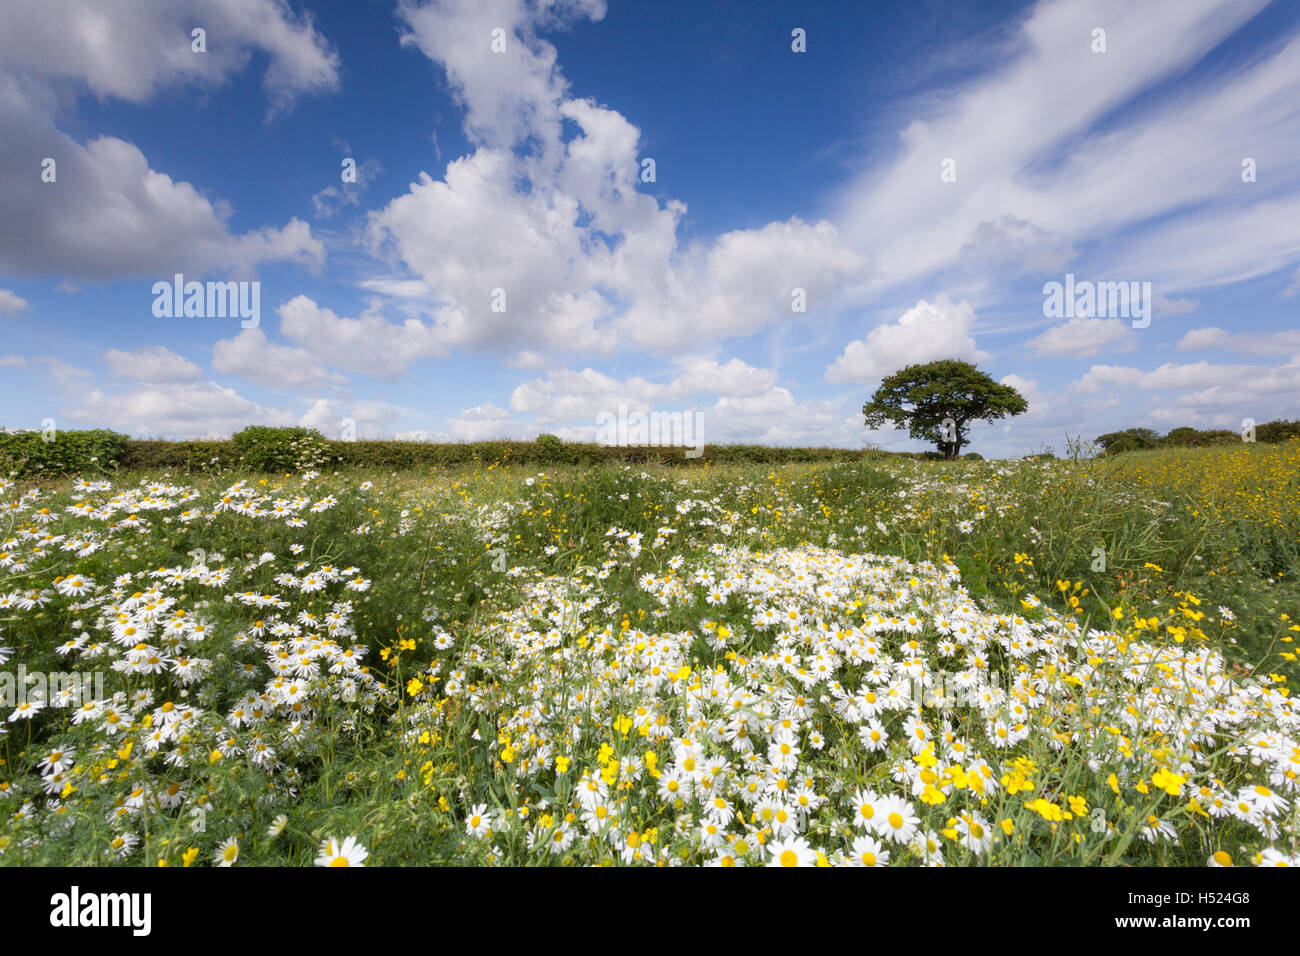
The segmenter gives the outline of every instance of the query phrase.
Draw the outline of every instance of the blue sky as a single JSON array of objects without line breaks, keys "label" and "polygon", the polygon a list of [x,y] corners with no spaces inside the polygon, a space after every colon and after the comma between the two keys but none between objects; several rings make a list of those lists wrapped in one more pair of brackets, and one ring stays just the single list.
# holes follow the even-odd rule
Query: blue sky
[{"label": "blue sky", "polygon": [[[251,424],[305,424],[337,437],[350,419],[359,437],[594,439],[599,415],[619,408],[700,413],[706,440],[917,448],[902,432],[866,431],[858,410],[883,376],[911,362],[962,357],[1028,397],[1028,414],[972,431],[972,448],[987,455],[1014,456],[1131,425],[1225,427],[1300,413],[1300,6],[1281,0],[1131,2],[663,3],[575,0],[285,2],[264,0],[17,0],[0,7],[0,417],[6,427],[108,427],[139,436],[221,436]],[[155,317],[153,286],[181,272],[187,281],[260,282],[258,326],[228,317]],[[1072,275],[1076,283],[1126,282],[1150,289],[1149,323],[1104,307],[1072,318],[1046,315],[1044,287]],[[341,182],[341,161],[357,163],[358,182]],[[641,180],[644,159],[654,159],[655,182]],[[792,50],[794,29],[805,30],[806,51]]]}]

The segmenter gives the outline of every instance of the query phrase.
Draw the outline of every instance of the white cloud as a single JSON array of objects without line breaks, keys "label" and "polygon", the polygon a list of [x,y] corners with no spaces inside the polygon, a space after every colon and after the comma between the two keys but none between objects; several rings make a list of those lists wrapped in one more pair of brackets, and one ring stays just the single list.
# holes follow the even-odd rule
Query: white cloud
[{"label": "white cloud", "polygon": [[616,414],[620,404],[627,404],[630,411],[682,411],[691,398],[704,394],[720,395],[735,400],[750,400],[772,393],[777,377],[775,370],[754,367],[737,358],[721,364],[714,360],[693,359],[686,361],[677,376],[661,384],[636,376],[620,380],[590,368],[580,371],[562,370],[552,371],[544,378],[533,379],[516,387],[509,401],[510,408],[516,412],[533,413],[541,423],[570,422],[580,419],[592,420],[604,411]]},{"label": "white cloud", "polygon": [[[715,338],[743,337],[774,323],[796,321],[802,316],[827,320],[835,311],[848,281],[865,273],[866,259],[845,248],[834,225],[825,221],[809,224],[794,216],[786,222],[772,222],[760,229],[737,230],[720,235],[711,247],[693,246],[655,270],[653,260],[648,271],[619,263],[618,288],[630,291],[633,303],[619,323],[641,347],[657,351],[667,351]],[[795,312],[796,290],[800,290],[806,314]]]},{"label": "white cloud", "polygon": [[342,317],[301,294],[277,308],[281,334],[301,347],[303,352],[332,366],[384,378],[396,378],[413,362],[444,355],[446,351],[434,328],[412,318],[400,324],[389,322],[370,310],[355,319]]},{"label": "white cloud", "polygon": [[1029,408],[1024,414],[1029,415],[1041,414],[1046,408],[1046,399],[1036,379],[1012,373],[1005,376],[1000,380],[1001,384],[1009,386],[1021,394],[1027,401]]},{"label": "white cloud", "polygon": [[966,300],[954,305],[945,294],[940,294],[933,305],[923,299],[900,316],[897,322],[877,326],[863,339],[850,342],[839,357],[826,369],[825,378],[831,382],[871,382],[912,364],[944,359],[953,359],[977,362],[991,357],[989,353],[979,350],[970,332],[976,318],[972,306]]},{"label": "white cloud", "polygon": [[[139,104],[147,101],[161,88],[190,83],[213,86],[248,65],[252,50],[267,59],[263,83],[274,108],[288,107],[299,94],[334,89],[338,83],[338,57],[314,27],[309,14],[295,15],[283,0],[133,0],[106,8],[99,0],[41,0],[37,3],[7,3],[0,6],[0,64],[6,70],[54,80],[67,79],[82,81],[99,98],[114,97]],[[207,52],[193,51],[191,33],[196,26],[207,30]]]},{"label": "white cloud", "polygon": [[452,441],[478,441],[499,438],[516,437],[521,434],[521,426],[513,425],[510,421],[509,412],[489,402],[463,411],[457,417],[446,419]]},{"label": "white cloud", "polygon": [[[635,376],[620,380],[588,368],[581,371],[557,370],[516,387],[508,404],[515,413],[531,414],[540,427],[570,441],[593,441],[597,436],[597,417],[604,412],[617,416],[624,405],[628,414],[643,412],[701,414],[705,443],[752,442],[785,445],[860,445],[866,435],[860,416],[847,417],[838,401],[798,401],[788,389],[776,385],[776,371],[754,367],[736,358],[724,363],[698,359],[686,361],[677,376],[665,382],[654,382]],[[706,395],[716,396],[711,404],[700,399]]]},{"label": "white cloud", "polygon": [[[95,0],[46,0],[0,5],[0,168],[33,172],[0,178],[0,219],[9,227],[0,232],[0,272],[94,280],[216,271],[250,274],[260,262],[291,261],[316,269],[325,251],[302,220],[235,235],[226,226],[232,211],[225,203],[208,201],[195,187],[151,168],[138,147],[114,136],[98,136],[82,144],[55,127],[55,117],[70,104],[66,92],[145,103],[162,89],[192,82],[210,87],[247,66],[254,52],[265,59],[264,83],[272,112],[289,107],[297,95],[336,87],[338,60],[306,15],[294,15],[284,0],[135,0],[106,7]],[[200,25],[209,32],[207,53],[192,52],[190,31]],[[54,161],[54,181],[43,181],[46,158]]]},{"label": "white cloud", "polygon": [[361,281],[359,285],[363,288],[381,294],[401,298],[428,299],[432,297],[433,291],[427,284],[420,280],[404,279],[385,277],[379,277]]},{"label": "white cloud", "polygon": [[[1297,175],[1279,159],[1300,152],[1300,99],[1295,96],[1295,66],[1300,40],[1278,45],[1214,83],[1161,84],[1189,69],[1261,10],[1266,0],[1226,4],[1211,0],[1165,0],[1154,2],[1049,0],[1036,4],[995,49],[981,43],[983,75],[920,105],[927,113],[901,130],[896,158],[861,175],[840,196],[843,211],[834,219],[849,246],[872,257],[886,286],[951,269],[946,285],[958,288],[957,271],[989,286],[988,263],[964,254],[978,248],[990,224],[1012,220],[1026,236],[1064,235],[1058,249],[1111,239],[1089,253],[1093,272],[1109,278],[1152,281],[1164,294],[1266,274],[1297,260],[1300,236],[1286,225],[1297,220]],[[1257,183],[1243,184],[1238,175],[1243,155],[1253,155],[1272,172]],[[1107,28],[1108,48],[1104,54],[1090,50],[1091,30],[1100,24]],[[941,182],[941,162],[956,161],[957,181]],[[1005,269],[1013,273],[1027,266],[1013,256]]]},{"label": "white cloud", "polygon": [[[863,270],[866,260],[843,247],[831,223],[790,220],[723,234],[715,242],[679,247],[677,229],[686,205],[637,192],[640,131],[622,115],[590,100],[569,98],[552,46],[534,36],[539,24],[563,17],[602,17],[603,2],[565,2],[531,5],[518,0],[459,0],[417,7],[404,2],[399,9],[410,30],[403,39],[446,68],[449,84],[466,108],[465,126],[475,151],[448,164],[441,181],[423,171],[407,193],[371,215],[370,236],[375,248],[391,249],[440,303],[437,339],[448,346],[503,351],[515,367],[541,367],[544,354],[610,355],[623,335],[645,351],[668,353],[722,338],[748,335],[772,323],[827,315],[845,281]],[[507,54],[492,54],[487,41],[493,28],[499,26],[508,32]],[[808,317],[792,311],[792,291],[806,291]],[[505,290],[505,310],[492,309],[495,289]],[[577,134],[564,137],[565,120],[576,126]],[[460,226],[467,220],[477,224],[469,233]]]},{"label": "white cloud", "polygon": [[88,387],[87,383],[93,378],[91,371],[74,365],[54,356],[34,357],[31,361],[33,365],[44,367],[46,373],[62,393],[82,393]]},{"label": "white cloud", "polygon": [[1200,306],[1198,301],[1186,298],[1170,298],[1160,295],[1155,295],[1153,313],[1158,316],[1170,316],[1188,313],[1196,310]]},{"label": "white cloud", "polygon": [[[81,279],[106,280],[123,276],[170,277],[175,271],[195,275],[217,270],[247,274],[262,262],[289,261],[315,269],[324,261],[324,248],[305,223],[295,218],[281,228],[266,228],[233,236],[225,225],[232,211],[223,204],[214,205],[193,186],[150,168],[144,154],[130,142],[105,135],[82,145],[54,127],[51,103],[26,81],[0,75],[0,169],[38,168],[44,156],[55,160],[56,182],[42,182],[38,175],[0,177],[0,220],[10,225],[0,232],[0,271],[22,275],[53,274]],[[142,313],[152,301],[142,295]]]},{"label": "white cloud", "polygon": [[232,389],[210,382],[143,385],[120,393],[106,393],[96,387],[78,396],[64,409],[63,414],[70,418],[142,437],[178,438],[229,435],[251,424],[292,425],[296,417],[290,412],[264,407],[241,396]]},{"label": "white cloud", "polygon": [[1281,296],[1290,297],[1300,293],[1300,267],[1298,267],[1288,286],[1282,290]]},{"label": "white cloud", "polygon": [[1230,333],[1216,326],[1189,330],[1178,342],[1179,351],[1211,350],[1253,355],[1273,355],[1300,352],[1300,330],[1293,329],[1270,333]]},{"label": "white cloud", "polygon": [[1070,384],[1069,390],[1076,394],[1094,394],[1111,387],[1125,387],[1133,385],[1140,381],[1144,373],[1138,368],[1104,365],[1094,365],[1078,380]]},{"label": "white cloud", "polygon": [[11,314],[16,314],[27,309],[31,306],[27,301],[11,291],[4,289],[0,289],[0,315]]},{"label": "white cloud", "polygon": [[213,347],[212,368],[219,372],[238,376],[250,382],[270,387],[302,390],[316,389],[328,384],[345,384],[345,377],[313,362],[308,350],[271,343],[261,328],[243,329],[235,338],[217,341]]},{"label": "white cloud", "polygon": [[343,171],[342,160],[340,160],[340,182],[325,188],[312,196],[312,203],[318,218],[329,218],[345,205],[360,206],[362,197],[373,180],[382,173],[382,164],[374,158],[368,158],[355,165],[355,179],[351,182],[343,182],[341,178]]},{"label": "white cloud", "polygon": [[[1194,363],[1166,363],[1149,372],[1130,367],[1094,366],[1078,380],[1070,384],[1069,391],[1078,394],[1092,394],[1126,388],[1155,393],[1153,407],[1165,409],[1163,420],[1186,419],[1190,415],[1202,415],[1198,421],[1221,423],[1237,421],[1243,416],[1263,421],[1281,415],[1294,416],[1299,408],[1295,395],[1300,394],[1300,353],[1276,365],[1218,364],[1203,361]],[[1182,392],[1170,401],[1165,392]]]},{"label": "white cloud", "polygon": [[711,407],[703,408],[703,438],[708,443],[739,442],[789,446],[828,446],[861,445],[870,438],[860,415],[845,417],[843,406],[836,402],[815,400],[799,401],[787,388],[775,387],[760,395],[735,398],[723,396]]},{"label": "white cloud", "polygon": [[539,423],[564,422],[580,419],[593,419],[604,411],[616,412],[620,403],[626,403],[636,410],[652,409],[656,403],[673,400],[681,394],[670,385],[653,383],[637,376],[621,381],[587,367],[581,371],[560,370],[551,372],[545,379],[534,379],[517,386],[510,397],[509,406],[513,411],[533,414]]},{"label": "white cloud", "polygon": [[197,364],[171,351],[164,346],[146,346],[131,352],[115,349],[108,350],[103,357],[114,375],[131,378],[141,382],[155,383],[191,381],[202,378],[202,370]]},{"label": "white cloud", "polygon": [[[527,4],[519,0],[445,0],[418,5],[412,0],[401,0],[397,11],[407,28],[401,43],[414,46],[445,68],[449,84],[466,111],[465,130],[472,138],[491,147],[508,146],[525,138],[538,127],[559,127],[558,104],[568,86],[555,68],[556,52],[554,46],[535,35],[539,27],[562,20],[582,17],[598,22],[605,14],[605,0],[548,0]],[[490,45],[494,28],[506,31],[506,52],[493,54]]]},{"label": "white cloud", "polygon": [[411,414],[411,410],[385,402],[318,398],[299,419],[297,424],[302,427],[312,428],[331,438],[344,438],[345,421],[350,419],[355,430],[354,437],[360,439],[401,438],[401,433],[395,433],[393,429],[394,423]]},{"label": "white cloud", "polygon": [[1001,270],[1013,275],[1041,275],[1061,272],[1078,254],[1063,231],[1050,229],[1012,215],[1004,215],[993,221],[985,221],[977,224],[958,253],[964,267],[982,270]]},{"label": "white cloud", "polygon": [[694,360],[684,363],[682,370],[672,384],[683,396],[704,392],[725,395],[735,398],[745,398],[765,393],[777,383],[777,372],[773,369],[752,366],[739,359],[733,359],[720,365],[716,360]]},{"label": "white cloud", "polygon": [[1075,317],[1062,324],[1049,329],[1025,343],[1039,356],[1052,356],[1085,358],[1106,351],[1130,352],[1138,347],[1137,336],[1128,320]]}]

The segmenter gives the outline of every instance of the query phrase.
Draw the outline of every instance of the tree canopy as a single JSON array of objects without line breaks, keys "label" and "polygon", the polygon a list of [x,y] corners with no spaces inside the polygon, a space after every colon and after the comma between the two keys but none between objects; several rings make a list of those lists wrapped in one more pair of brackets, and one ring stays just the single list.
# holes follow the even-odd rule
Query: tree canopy
[{"label": "tree canopy", "polygon": [[911,365],[885,378],[862,410],[867,428],[878,428],[888,422],[898,426],[906,425],[911,437],[934,443],[946,459],[956,458],[967,441],[968,425],[976,420],[991,421],[1024,413],[1029,404],[1015,388],[995,381],[972,364],[957,360],[941,360],[923,364]]}]

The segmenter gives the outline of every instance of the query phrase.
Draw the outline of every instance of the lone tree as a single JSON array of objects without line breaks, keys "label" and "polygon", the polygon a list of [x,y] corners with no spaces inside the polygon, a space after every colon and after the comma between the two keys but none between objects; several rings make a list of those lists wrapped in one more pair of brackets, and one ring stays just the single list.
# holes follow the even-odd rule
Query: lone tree
[{"label": "lone tree", "polygon": [[874,430],[888,421],[898,426],[906,424],[911,437],[934,443],[947,460],[956,458],[967,441],[967,425],[976,420],[992,421],[1027,411],[1028,403],[1014,388],[998,383],[969,363],[956,360],[941,360],[920,365],[911,365],[884,379],[871,399],[862,407],[866,425]]}]

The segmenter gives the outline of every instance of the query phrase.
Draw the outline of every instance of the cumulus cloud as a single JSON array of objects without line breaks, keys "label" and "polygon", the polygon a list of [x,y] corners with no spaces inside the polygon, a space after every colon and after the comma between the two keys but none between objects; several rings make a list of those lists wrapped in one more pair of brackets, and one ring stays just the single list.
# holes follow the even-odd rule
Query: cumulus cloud
[{"label": "cumulus cloud", "polygon": [[[0,5],[0,68],[52,80],[70,79],[82,82],[99,98],[113,97],[139,104],[148,101],[160,88],[192,83],[212,87],[248,65],[254,51],[267,61],[262,83],[274,108],[286,108],[301,94],[333,89],[338,85],[338,56],[315,28],[309,13],[295,14],[284,0],[134,0],[107,8],[98,0],[42,0],[38,3],[11,3]],[[200,54],[193,50],[192,30],[198,26],[207,31],[207,50]]]},{"label": "cumulus cloud", "polygon": [[616,413],[621,404],[627,404],[630,411],[683,410],[665,407],[672,403],[681,404],[706,393],[743,401],[755,399],[773,391],[777,377],[774,370],[754,367],[736,358],[721,364],[714,360],[695,359],[686,362],[676,376],[665,382],[656,382],[637,376],[621,380],[589,368],[580,371],[556,370],[544,377],[531,380],[516,387],[508,403],[513,411],[534,414],[543,423],[572,421],[576,419],[592,419],[604,412]]},{"label": "cumulus cloud", "polygon": [[551,372],[544,378],[534,379],[515,387],[509,401],[510,408],[517,412],[532,413],[540,423],[571,421],[577,419],[593,419],[602,412],[615,411],[622,402],[638,410],[650,409],[657,403],[680,397],[680,393],[669,384],[658,384],[636,376],[621,381],[590,368],[581,371],[559,370]]},{"label": "cumulus cloud", "polygon": [[337,398],[317,398],[310,407],[298,420],[298,426],[316,429],[327,437],[344,438],[346,424],[349,420],[354,431],[353,437],[360,439],[371,439],[401,437],[399,433],[394,433],[394,423],[411,414],[411,410],[386,402]]},{"label": "cumulus cloud", "polygon": [[185,382],[202,378],[202,370],[198,365],[163,346],[145,346],[130,352],[117,349],[109,349],[103,357],[113,375],[148,383]]},{"label": "cumulus cloud", "polygon": [[316,269],[324,260],[324,248],[304,222],[295,218],[281,228],[269,227],[234,236],[225,224],[232,210],[209,202],[195,187],[150,168],[144,154],[130,142],[104,135],[82,145],[54,127],[52,115],[38,104],[39,96],[22,81],[0,75],[0,164],[2,168],[40,170],[44,157],[54,159],[56,182],[42,182],[37,175],[0,178],[0,219],[11,225],[0,232],[0,271],[23,275],[59,275],[100,281],[125,276],[171,276],[175,271],[195,275],[213,271],[248,274],[260,263],[285,260]]},{"label": "cumulus cloud", "polygon": [[0,289],[0,315],[13,315],[26,310],[30,308],[30,304],[26,300],[9,290],[4,289]]},{"label": "cumulus cloud", "polygon": [[[552,46],[535,35],[540,25],[561,18],[603,16],[604,3],[452,0],[428,5],[402,4],[399,11],[408,28],[402,39],[442,65],[466,113],[465,127],[475,151],[448,164],[441,180],[423,171],[410,190],[370,217],[373,248],[389,251],[429,288],[438,305],[437,338],[450,347],[506,351],[510,365],[538,368],[547,353],[610,354],[623,336],[650,352],[669,353],[721,338],[749,335],[774,322],[799,320],[794,291],[801,289],[808,313],[830,309],[846,280],[864,270],[865,259],[842,246],[833,224],[793,219],[683,247],[676,233],[686,205],[637,192],[639,130],[622,115],[589,99],[570,98]],[[507,53],[492,54],[487,40],[496,26],[507,30]],[[460,227],[467,220],[477,225],[470,233]]]},{"label": "cumulus cloud", "polygon": [[1130,322],[1119,319],[1074,317],[1062,324],[1049,329],[1024,343],[1040,356],[1076,357],[1080,358],[1093,356],[1105,351],[1130,352],[1138,347],[1138,340]]},{"label": "cumulus cloud", "polygon": [[413,318],[399,324],[388,321],[375,312],[367,311],[357,318],[341,317],[303,294],[278,307],[281,334],[301,347],[303,353],[332,366],[384,378],[393,378],[401,374],[413,362],[446,354],[446,350],[433,327]]},{"label": "cumulus cloud", "polygon": [[[1263,421],[1273,417],[1294,413],[1294,396],[1300,389],[1300,353],[1275,365],[1219,364],[1204,361],[1192,363],[1165,363],[1151,371],[1119,366],[1095,366],[1068,387],[1071,393],[1087,395],[1132,388],[1152,394],[1153,409],[1164,409],[1164,420],[1182,419],[1183,423],[1212,422],[1221,425],[1238,421],[1244,416]],[[1168,393],[1180,393],[1171,398]]]},{"label": "cumulus cloud", "polygon": [[451,439],[457,441],[478,441],[499,438],[515,437],[520,434],[518,427],[511,424],[509,412],[488,402],[482,405],[467,409],[454,418],[446,419]]},{"label": "cumulus cloud", "polygon": [[[333,88],[337,83],[337,59],[306,16],[295,16],[282,0],[138,0],[106,10],[94,0],[46,0],[39,4],[0,4],[0,168],[33,173],[0,177],[0,217],[9,227],[0,232],[0,271],[22,275],[51,275],[100,281],[121,277],[216,272],[250,274],[260,262],[291,261],[316,269],[325,251],[302,220],[234,235],[228,229],[229,206],[209,201],[193,186],[151,168],[144,154],[133,144],[108,135],[80,143],[56,127],[57,88],[144,103],[162,88],[191,82],[211,86],[246,66],[254,52],[266,59],[264,83],[272,110],[287,108],[300,93]],[[207,53],[192,52],[190,30],[200,24],[211,34]]]},{"label": "cumulus cloud", "polygon": [[[736,358],[724,363],[698,359],[685,362],[677,376],[659,383],[635,375],[621,380],[588,368],[581,371],[559,370],[516,387],[508,404],[515,413],[529,414],[537,424],[569,441],[594,441],[598,435],[597,417],[603,414],[619,415],[624,406],[627,413],[699,414],[704,442],[719,443],[743,441],[783,445],[860,445],[865,436],[861,416],[847,416],[840,402],[796,399],[789,389],[776,385],[776,371],[751,366]],[[505,434],[504,427],[494,433]]]},{"label": "cumulus cloud", "polygon": [[1094,394],[1115,387],[1126,387],[1139,383],[1144,373],[1139,369],[1130,367],[1103,365],[1094,365],[1079,379],[1069,385],[1069,390],[1076,394]]},{"label": "cumulus cloud", "polygon": [[345,384],[345,377],[312,361],[311,354],[305,349],[271,343],[261,328],[250,328],[242,331],[232,339],[220,340],[213,346],[212,366],[215,371],[238,376],[253,383],[275,388],[298,389],[316,389],[328,384]]},{"label": "cumulus cloud", "polygon": [[902,314],[896,322],[877,326],[863,339],[850,342],[839,357],[826,369],[825,378],[831,382],[871,382],[909,365],[943,359],[954,359],[977,362],[991,357],[990,353],[978,349],[970,330],[977,316],[969,302],[952,303],[946,294],[940,294],[933,304],[923,299]]},{"label": "cumulus cloud", "polygon": [[297,417],[288,411],[264,407],[241,396],[232,389],[210,382],[193,383],[164,383],[139,386],[120,393],[107,393],[98,388],[90,389],[71,401],[62,413],[69,418],[124,432],[139,437],[185,438],[229,435],[251,424],[292,425]]},{"label": "cumulus cloud", "polygon": [[678,376],[674,380],[673,385],[683,396],[707,391],[736,398],[746,398],[765,393],[777,383],[777,372],[773,369],[756,367],[734,358],[721,364],[714,360],[694,360],[686,362]]}]

